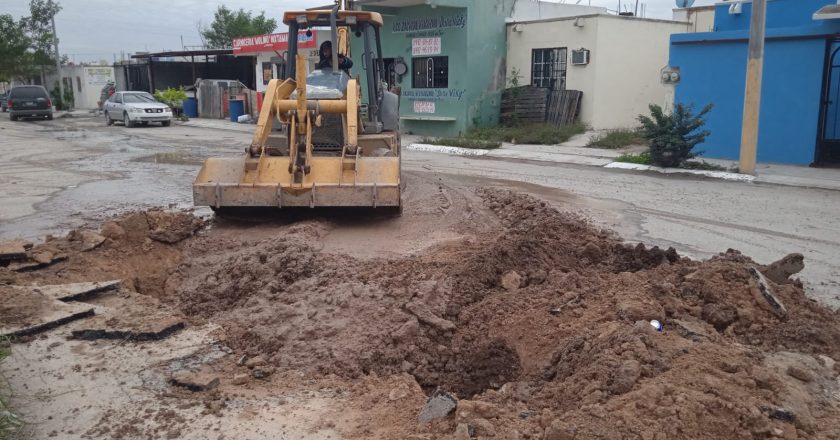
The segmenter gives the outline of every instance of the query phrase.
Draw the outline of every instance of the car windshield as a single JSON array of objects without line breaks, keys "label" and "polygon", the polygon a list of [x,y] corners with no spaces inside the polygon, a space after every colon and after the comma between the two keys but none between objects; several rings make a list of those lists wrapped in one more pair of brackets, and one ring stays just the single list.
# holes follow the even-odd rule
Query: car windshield
[{"label": "car windshield", "polygon": [[124,103],[154,103],[158,102],[150,95],[144,94],[123,94]]},{"label": "car windshield", "polygon": [[37,87],[18,87],[11,90],[11,96],[16,99],[25,99],[46,98],[46,93],[43,88]]}]

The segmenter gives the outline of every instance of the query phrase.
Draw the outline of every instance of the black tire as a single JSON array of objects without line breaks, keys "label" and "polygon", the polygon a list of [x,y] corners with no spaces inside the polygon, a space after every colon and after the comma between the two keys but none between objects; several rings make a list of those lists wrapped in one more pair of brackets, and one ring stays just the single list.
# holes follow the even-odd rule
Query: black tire
[{"label": "black tire", "polygon": [[161,124],[164,127],[169,127],[171,125],[171,121],[162,121]]},{"label": "black tire", "polygon": [[10,121],[17,121],[18,119],[18,117],[10,114]]},{"label": "black tire", "polygon": [[130,128],[134,127],[134,123],[130,120],[127,113],[124,113],[124,115],[123,122],[125,127]]},{"label": "black tire", "polygon": [[108,112],[106,110],[105,114],[105,118],[106,126],[111,126],[114,124],[114,120],[110,118],[110,116]]},{"label": "black tire", "polygon": [[46,116],[47,121],[48,120],[53,120],[54,118],[52,113],[51,113]]}]

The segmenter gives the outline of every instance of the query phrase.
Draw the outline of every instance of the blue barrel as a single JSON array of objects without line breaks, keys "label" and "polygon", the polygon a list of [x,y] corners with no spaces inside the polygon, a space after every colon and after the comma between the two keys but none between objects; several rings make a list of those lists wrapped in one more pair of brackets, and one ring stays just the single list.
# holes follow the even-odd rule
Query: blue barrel
[{"label": "blue barrel", "polygon": [[183,108],[183,113],[188,117],[193,118],[197,118],[198,114],[197,99],[194,97],[189,97],[182,102]]},{"label": "blue barrel", "polygon": [[244,100],[229,100],[229,108],[230,120],[233,122],[237,122],[239,117],[245,114],[244,106]]}]

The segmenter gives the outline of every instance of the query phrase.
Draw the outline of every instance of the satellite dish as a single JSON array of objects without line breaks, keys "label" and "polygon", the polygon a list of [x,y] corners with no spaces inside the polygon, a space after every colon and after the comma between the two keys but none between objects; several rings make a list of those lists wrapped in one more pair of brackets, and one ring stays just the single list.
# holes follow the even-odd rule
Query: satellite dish
[{"label": "satellite dish", "polygon": [[694,3],[695,0],[676,0],[676,4],[677,8],[687,8],[691,7]]}]

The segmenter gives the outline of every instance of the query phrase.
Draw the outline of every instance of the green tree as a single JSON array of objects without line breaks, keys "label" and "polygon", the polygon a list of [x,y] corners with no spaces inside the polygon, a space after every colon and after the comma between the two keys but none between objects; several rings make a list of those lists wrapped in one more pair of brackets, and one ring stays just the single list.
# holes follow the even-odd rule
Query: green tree
[{"label": "green tree", "polygon": [[277,22],[273,19],[266,18],[265,13],[261,11],[259,15],[255,15],[241,8],[237,11],[233,11],[224,6],[219,6],[214,14],[214,19],[210,26],[201,30],[201,34],[205,45],[210,48],[230,48],[234,38],[255,35],[267,34],[273,32],[277,27]]},{"label": "green tree", "polygon": [[50,0],[30,0],[30,16],[22,19],[29,37],[31,41],[30,45],[32,61],[36,66],[55,66],[55,56],[53,42],[54,36],[52,30],[52,18],[62,9],[59,4]]},{"label": "green tree", "polygon": [[706,105],[699,113],[694,114],[692,107],[678,102],[671,113],[666,114],[660,106],[654,104],[648,105],[652,116],[639,115],[638,119],[641,124],[642,132],[650,142],[650,154],[653,164],[664,167],[679,167],[686,161],[702,154],[702,152],[696,152],[692,151],[696,145],[703,142],[710,133],[708,130],[699,130],[705,123],[704,116],[712,110],[712,104]]},{"label": "green tree", "polygon": [[31,43],[29,38],[26,33],[24,23],[15,20],[10,14],[4,14],[0,16],[0,48],[0,81],[8,81],[26,76],[29,73],[26,66],[30,65],[30,56],[28,52]]},{"label": "green tree", "polygon": [[55,61],[53,49],[53,37],[51,21],[61,8],[58,3],[50,0],[30,0],[30,15],[15,22],[12,16],[7,14],[0,16],[0,62],[0,80],[27,80],[41,73],[42,81],[44,71],[54,71]]}]

